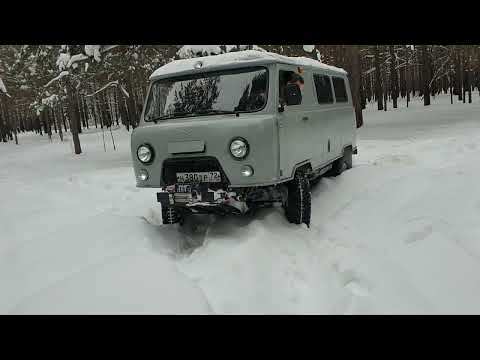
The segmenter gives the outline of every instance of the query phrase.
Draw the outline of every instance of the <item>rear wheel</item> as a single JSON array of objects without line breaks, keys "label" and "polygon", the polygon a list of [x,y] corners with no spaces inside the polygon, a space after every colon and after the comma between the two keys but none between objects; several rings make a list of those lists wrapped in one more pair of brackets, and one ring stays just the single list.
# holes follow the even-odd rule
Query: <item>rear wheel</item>
[{"label": "rear wheel", "polygon": [[347,169],[351,169],[353,165],[353,152],[351,148],[352,147],[348,147],[344,149],[343,156],[332,163],[332,169],[325,175],[330,176],[338,176],[344,171]]},{"label": "rear wheel", "polygon": [[318,176],[314,178],[309,180],[310,186],[311,189],[315,187],[320,181],[322,177],[323,176]]},{"label": "rear wheel", "polygon": [[309,180],[307,175],[301,172],[297,172],[293,180],[288,183],[288,191],[287,200],[284,206],[285,208],[285,214],[287,219],[290,223],[299,224],[305,223],[308,227],[310,226],[311,212],[311,197]]}]

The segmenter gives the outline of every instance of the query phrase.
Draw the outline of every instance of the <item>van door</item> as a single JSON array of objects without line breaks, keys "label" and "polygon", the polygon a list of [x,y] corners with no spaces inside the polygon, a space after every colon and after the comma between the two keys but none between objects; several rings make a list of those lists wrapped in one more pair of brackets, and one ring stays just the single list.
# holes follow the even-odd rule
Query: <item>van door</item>
[{"label": "van door", "polygon": [[[306,91],[307,86],[307,80],[303,75],[305,83],[302,93],[302,103],[294,106],[284,106],[284,112],[278,112],[279,144],[280,166],[280,179],[288,178],[294,175],[293,170],[297,164],[310,160],[312,155],[311,136],[311,124],[309,120],[308,109],[307,104],[311,102],[311,92]],[[283,65],[279,65],[278,90],[278,94],[279,98],[278,105],[280,105],[280,99],[283,98],[283,90],[292,73],[298,72],[298,68],[294,66]]]},{"label": "van door", "polygon": [[315,156],[317,161],[311,163],[315,169],[324,165],[330,161],[333,156],[332,149],[333,135],[331,129],[335,111],[335,108],[333,92],[330,76],[315,71],[313,74],[314,93],[315,111],[312,121],[313,133],[315,134],[314,147]]},{"label": "van door", "polygon": [[353,106],[352,104],[351,95],[347,89],[348,82],[347,82],[346,78],[339,76],[332,76],[332,80],[335,96],[335,115],[332,120],[332,132],[334,136],[334,142],[332,147],[335,155],[337,157],[342,155],[344,146],[352,144],[351,138],[352,130],[352,110]]}]

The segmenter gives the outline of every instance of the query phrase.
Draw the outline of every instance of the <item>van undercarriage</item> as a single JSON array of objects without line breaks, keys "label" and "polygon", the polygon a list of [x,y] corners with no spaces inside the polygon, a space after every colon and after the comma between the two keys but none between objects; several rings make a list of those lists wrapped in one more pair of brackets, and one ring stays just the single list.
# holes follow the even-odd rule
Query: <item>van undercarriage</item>
[{"label": "van undercarriage", "polygon": [[[266,186],[234,188],[225,183],[208,183],[204,182],[190,183],[179,183],[171,180],[169,185],[162,186],[157,195],[157,201],[161,203],[163,220],[164,224],[182,223],[186,215],[195,214],[214,214],[222,216],[229,215],[243,215],[253,212],[259,208],[281,205],[287,210],[290,190],[292,193],[291,186],[297,179],[292,180],[273,185]],[[303,191],[310,192],[309,182],[316,180],[332,170],[332,163],[313,171],[307,167],[297,170],[298,174],[302,174],[305,185]],[[168,165],[174,162],[167,162],[167,169],[164,174],[168,174]],[[308,222],[304,221],[309,227],[309,217]]]},{"label": "van undercarriage", "polygon": [[[162,209],[173,208],[180,214],[190,213],[193,214],[206,214],[211,213],[219,215],[243,215],[258,207],[262,207],[284,202],[286,198],[286,186],[282,184],[263,187],[239,188],[232,188],[211,190],[209,183],[201,183],[199,184],[179,184],[162,187],[160,192],[157,193],[157,201],[161,203]],[[180,216],[176,216],[176,223],[180,220]],[[172,219],[167,219],[166,223],[171,223]]]}]

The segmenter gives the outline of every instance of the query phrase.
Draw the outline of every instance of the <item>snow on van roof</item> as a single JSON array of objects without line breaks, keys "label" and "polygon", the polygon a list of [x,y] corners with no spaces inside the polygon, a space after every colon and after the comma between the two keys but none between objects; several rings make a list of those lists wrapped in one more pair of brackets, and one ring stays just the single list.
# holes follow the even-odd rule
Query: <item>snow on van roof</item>
[{"label": "snow on van roof", "polygon": [[296,65],[299,66],[307,66],[314,67],[325,70],[329,70],[334,72],[346,74],[346,70],[325,64],[313,59],[305,57],[290,57],[281,55],[274,53],[255,50],[244,50],[246,51],[231,52],[218,55],[199,57],[187,59],[176,60],[166,64],[154,71],[150,78],[151,79],[161,76],[170,75],[194,69],[195,64],[202,61],[202,69],[237,63],[245,63],[264,60],[274,62],[278,62]]}]

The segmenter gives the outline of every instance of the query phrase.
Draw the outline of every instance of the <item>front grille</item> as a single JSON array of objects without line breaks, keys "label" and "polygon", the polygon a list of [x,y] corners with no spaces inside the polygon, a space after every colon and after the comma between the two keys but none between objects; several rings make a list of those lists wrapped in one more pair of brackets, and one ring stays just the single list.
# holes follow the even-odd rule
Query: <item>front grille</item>
[{"label": "front grille", "polygon": [[216,188],[222,188],[230,183],[228,179],[216,158],[212,157],[197,157],[193,158],[180,158],[168,159],[164,161],[162,169],[162,185],[172,185],[176,183],[176,172],[200,172],[219,171],[221,175],[221,183],[212,183],[210,187],[213,189]]},{"label": "front grille", "polygon": [[186,194],[180,193],[175,193],[174,195],[174,199],[175,203],[188,203],[192,202],[192,194],[190,193]]}]

